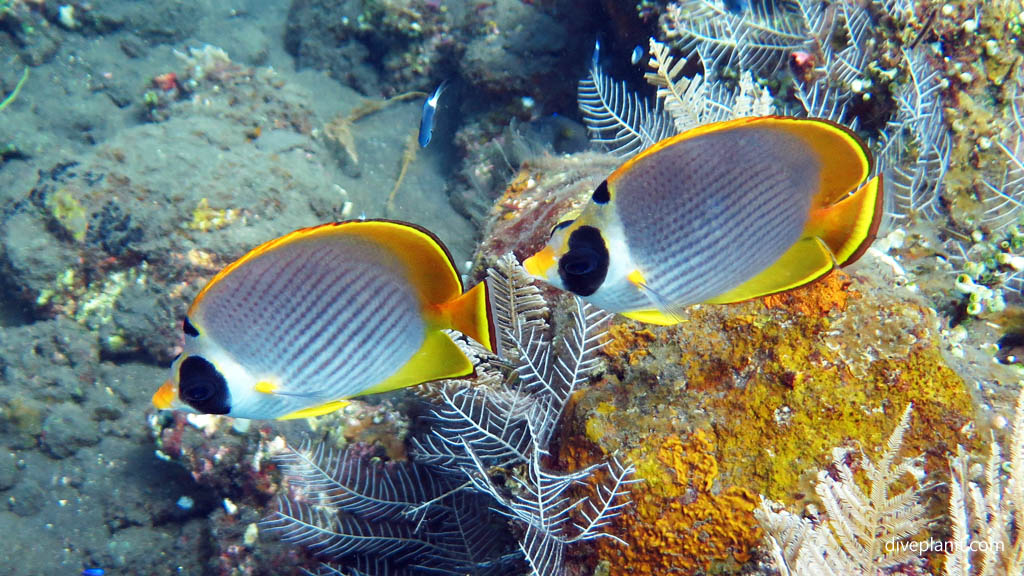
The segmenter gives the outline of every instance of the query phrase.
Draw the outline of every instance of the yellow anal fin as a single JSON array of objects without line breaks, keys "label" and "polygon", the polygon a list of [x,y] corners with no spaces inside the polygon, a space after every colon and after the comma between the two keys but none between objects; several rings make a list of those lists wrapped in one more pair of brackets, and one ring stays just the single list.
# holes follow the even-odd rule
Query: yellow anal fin
[{"label": "yellow anal fin", "polygon": [[439,309],[441,317],[439,321],[442,328],[451,328],[459,331],[482,345],[491,352],[495,352],[495,342],[494,325],[491,315],[486,283],[482,281],[471,289],[458,297],[441,305]]},{"label": "yellow anal fin", "polygon": [[424,343],[408,362],[395,373],[383,381],[357,394],[359,396],[390,391],[435,380],[464,377],[474,373],[473,364],[452,340],[445,333],[434,330],[427,333]]},{"label": "yellow anal fin", "polygon": [[707,301],[718,304],[739,302],[792,289],[809,283],[827,274],[834,266],[834,261],[830,252],[822,242],[815,238],[804,238],[793,246],[770,267],[735,288]]},{"label": "yellow anal fin", "polygon": [[285,420],[307,418],[324,415],[343,408],[352,402],[344,400],[335,400],[319,405],[299,410],[285,415],[278,418],[280,420]]},{"label": "yellow anal fin", "polygon": [[649,310],[639,310],[619,313],[623,316],[640,322],[658,325],[662,325],[666,326],[681,323],[684,319],[680,317],[677,313],[664,312],[654,309]]},{"label": "yellow anal fin", "polygon": [[804,236],[819,238],[828,246],[839,266],[844,266],[857,260],[873,242],[882,218],[884,194],[882,176],[880,175],[867,182],[853,193],[834,204],[817,209],[812,212]]}]

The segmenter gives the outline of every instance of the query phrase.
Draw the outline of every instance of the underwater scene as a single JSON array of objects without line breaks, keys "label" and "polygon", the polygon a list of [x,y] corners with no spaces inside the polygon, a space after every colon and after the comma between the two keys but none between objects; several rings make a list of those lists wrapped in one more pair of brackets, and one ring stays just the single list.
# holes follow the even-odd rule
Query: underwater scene
[{"label": "underwater scene", "polygon": [[783,575],[1024,576],[1024,2],[1017,0],[321,0],[256,1],[0,0],[0,573],[12,576]]}]

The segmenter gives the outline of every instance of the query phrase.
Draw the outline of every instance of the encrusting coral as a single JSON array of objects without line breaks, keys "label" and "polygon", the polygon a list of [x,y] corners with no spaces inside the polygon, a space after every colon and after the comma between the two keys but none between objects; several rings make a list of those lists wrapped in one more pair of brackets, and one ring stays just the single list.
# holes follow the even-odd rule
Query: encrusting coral
[{"label": "encrusting coral", "polygon": [[[687,564],[737,574],[736,563],[744,561],[757,539],[749,521],[757,493],[798,505],[807,501],[809,473],[826,466],[833,445],[880,445],[898,406],[914,401],[920,425],[908,434],[907,445],[926,455],[930,466],[943,466],[945,455],[958,444],[974,445],[968,424],[974,416],[971,399],[960,377],[945,365],[939,348],[936,316],[918,300],[865,285],[862,280],[839,274],[783,297],[731,306],[691,308],[688,321],[677,328],[645,327],[626,321],[610,327],[620,342],[644,344],[647,354],[639,354],[625,347],[608,349],[608,374],[577,397],[570,426],[586,438],[573,437],[562,453],[566,457],[592,452],[625,451],[638,461],[637,477],[658,480],[640,484],[633,491],[640,519],[645,506],[665,510],[714,501],[713,523],[724,522],[714,541],[668,552],[650,547],[650,555],[634,557],[633,568],[658,573],[658,566]],[[685,484],[665,485],[679,464],[663,457],[667,446],[683,441],[688,459],[703,454],[716,463],[713,474],[703,474],[712,484],[702,493]],[[645,524],[639,520],[633,525],[616,524],[631,550],[608,554],[610,558],[644,549]],[[676,539],[691,532],[691,522],[677,517]],[[834,294],[843,284],[850,284],[845,301]],[[657,457],[640,455],[658,445]],[[748,522],[726,520],[745,517]]]},{"label": "encrusting coral", "polygon": [[[600,562],[607,563],[610,576],[633,574],[651,576],[672,573],[699,573],[731,567],[732,572],[751,558],[751,552],[761,539],[761,532],[754,520],[753,511],[758,502],[756,493],[745,487],[733,486],[723,489],[718,485],[719,465],[712,436],[700,428],[687,436],[658,436],[628,452],[628,458],[637,464],[637,476],[644,480],[632,487],[634,507],[618,518],[611,527],[612,532],[624,540],[627,546],[599,540],[596,545],[596,554]],[[572,453],[582,447],[570,443],[561,454],[571,462],[578,457]]]}]

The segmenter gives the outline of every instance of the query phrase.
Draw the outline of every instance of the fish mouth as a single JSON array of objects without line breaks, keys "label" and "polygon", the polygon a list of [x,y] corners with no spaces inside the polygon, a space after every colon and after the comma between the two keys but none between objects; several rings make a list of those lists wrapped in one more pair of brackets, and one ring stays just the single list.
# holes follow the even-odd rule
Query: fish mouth
[{"label": "fish mouth", "polygon": [[541,279],[545,279],[549,277],[548,272],[554,267],[556,263],[554,250],[550,246],[546,246],[543,249],[525,260],[522,264],[524,268],[531,276]]},{"label": "fish mouth", "polygon": [[172,380],[168,379],[154,394],[152,398],[152,402],[155,407],[160,410],[164,410],[171,409],[177,394],[177,389]]}]

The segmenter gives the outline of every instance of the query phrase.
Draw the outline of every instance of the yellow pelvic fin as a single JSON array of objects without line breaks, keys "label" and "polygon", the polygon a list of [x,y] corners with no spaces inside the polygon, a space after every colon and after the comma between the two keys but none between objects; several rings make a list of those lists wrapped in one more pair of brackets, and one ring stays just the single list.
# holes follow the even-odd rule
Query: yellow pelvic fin
[{"label": "yellow pelvic fin", "polygon": [[823,276],[833,269],[835,263],[831,253],[823,243],[816,238],[804,238],[796,243],[771,266],[744,283],[706,302],[718,304],[739,302],[792,289],[809,283]]},{"label": "yellow pelvic fin", "polygon": [[857,260],[873,242],[883,215],[884,194],[882,176],[879,175],[869,181],[854,192],[834,204],[817,209],[812,212],[805,232],[805,237],[817,237],[828,246],[839,266],[844,266]]},{"label": "yellow pelvic fin", "polygon": [[344,400],[335,400],[316,406],[299,410],[285,415],[278,418],[280,420],[285,420],[307,418],[318,416],[330,413],[343,408],[352,402]]},{"label": "yellow pelvic fin", "polygon": [[427,332],[424,343],[408,362],[395,373],[383,381],[357,394],[363,395],[386,392],[430,381],[468,376],[474,372],[473,364],[450,338],[443,332],[432,330]]},{"label": "yellow pelvic fin", "polygon": [[683,322],[685,319],[680,317],[678,314],[670,312],[664,312],[654,309],[650,310],[639,310],[619,313],[623,316],[640,322],[664,326],[673,325]]},{"label": "yellow pelvic fin", "polygon": [[459,331],[478,342],[491,352],[495,352],[495,341],[494,324],[491,314],[486,282],[480,282],[471,289],[458,297],[445,303],[437,308],[440,315],[439,323],[443,329],[451,328]]}]

